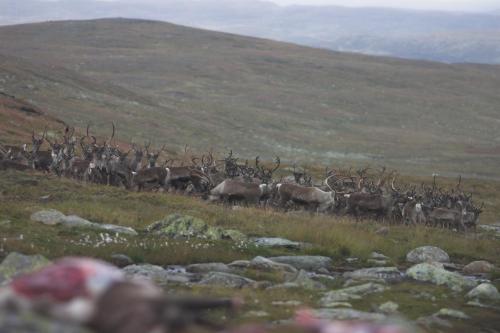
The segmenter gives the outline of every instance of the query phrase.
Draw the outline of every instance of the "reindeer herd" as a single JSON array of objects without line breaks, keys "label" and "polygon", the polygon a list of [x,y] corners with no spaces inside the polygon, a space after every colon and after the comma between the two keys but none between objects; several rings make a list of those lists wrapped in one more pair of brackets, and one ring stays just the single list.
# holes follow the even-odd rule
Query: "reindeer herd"
[{"label": "reindeer herd", "polygon": [[[465,232],[470,229],[475,230],[483,205],[479,207],[472,201],[472,196],[461,189],[461,177],[454,189],[446,190],[437,186],[435,175],[432,184],[400,188],[395,185],[396,171],[387,172],[385,168],[375,173],[368,168],[357,170],[325,170],[324,180],[319,184],[314,184],[313,178],[305,170],[299,171],[294,165],[290,175],[277,178],[276,174],[281,164],[278,156],[272,166],[262,164],[257,156],[254,161],[242,161],[230,152],[223,159],[217,159],[210,153],[197,157],[185,151],[184,159],[168,159],[160,165],[159,158],[165,154],[165,145],[159,150],[150,150],[151,143],[140,146],[134,143],[127,152],[114,143],[115,127],[113,123],[111,136],[101,143],[89,133],[89,125],[84,136],[76,137],[74,128],[67,127],[61,140],[50,140],[46,130],[38,138],[33,130],[31,145],[25,143],[19,146],[0,145],[0,169],[37,170],[86,182],[116,186],[138,191],[149,190],[166,191],[199,196],[211,202],[221,202],[231,204],[255,205],[285,210],[306,210],[323,214],[352,215],[356,218],[376,218],[389,222],[447,228]],[[45,142],[49,145],[49,150],[41,150]],[[285,169],[278,172],[283,175]]]}]

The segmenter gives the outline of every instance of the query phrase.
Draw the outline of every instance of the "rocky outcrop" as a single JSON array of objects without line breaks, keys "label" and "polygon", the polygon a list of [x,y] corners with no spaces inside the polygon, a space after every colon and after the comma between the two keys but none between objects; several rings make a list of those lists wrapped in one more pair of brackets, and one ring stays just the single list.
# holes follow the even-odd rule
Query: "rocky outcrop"
[{"label": "rocky outcrop", "polygon": [[202,280],[198,283],[204,285],[211,285],[224,287],[231,288],[241,288],[245,286],[256,282],[256,281],[237,275],[228,273],[218,272],[211,272],[204,276]]},{"label": "rocky outcrop", "polygon": [[332,262],[331,258],[322,256],[281,256],[277,257],[273,257],[267,258],[275,262],[291,265],[292,266],[299,270],[314,271],[328,270],[331,268]]},{"label": "rocky outcrop", "polygon": [[467,278],[455,272],[446,271],[439,263],[421,263],[411,267],[405,272],[408,276],[415,280],[432,283],[438,285],[445,285],[455,291],[467,290],[473,288],[477,285],[476,281]]},{"label": "rocky outcrop", "polygon": [[415,249],[409,252],[406,257],[406,260],[411,263],[435,262],[449,262],[450,260],[449,256],[446,252],[439,248],[434,246],[423,246]]},{"label": "rocky outcrop", "polygon": [[51,262],[41,255],[25,255],[15,252],[11,252],[2,262],[0,265],[0,285],[10,282],[14,278],[18,276],[26,273],[30,273],[39,269],[45,266]]},{"label": "rocky outcrop", "polygon": [[368,283],[356,286],[330,291],[324,294],[320,301],[321,306],[325,307],[329,307],[336,303],[341,302],[352,300],[361,299],[363,296],[368,294],[382,292],[388,289],[385,285],[370,282]]}]

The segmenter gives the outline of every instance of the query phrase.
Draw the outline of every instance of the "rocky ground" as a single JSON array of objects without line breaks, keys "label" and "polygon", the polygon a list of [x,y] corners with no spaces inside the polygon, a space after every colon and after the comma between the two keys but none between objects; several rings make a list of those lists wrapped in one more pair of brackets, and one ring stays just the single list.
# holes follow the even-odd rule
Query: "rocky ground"
[{"label": "rocky ground", "polygon": [[[173,214],[149,225],[144,232],[167,241],[177,240],[188,243],[200,240],[215,241],[223,240],[242,245],[250,244],[263,253],[270,249],[281,249],[289,254],[269,257],[258,255],[250,259],[243,259],[230,262],[207,262],[184,265],[156,265],[145,262],[137,262],[124,254],[116,253],[110,256],[109,261],[118,266],[129,276],[151,279],[170,293],[224,296],[240,295],[246,302],[243,312],[228,322],[275,322],[290,319],[296,310],[304,307],[311,308],[318,317],[330,319],[382,321],[389,320],[403,320],[421,330],[452,332],[471,330],[475,332],[500,332],[500,281],[497,267],[487,261],[475,260],[465,265],[457,263],[452,256],[436,246],[422,246],[409,251],[402,262],[378,252],[371,253],[369,259],[360,263],[360,258],[345,256],[340,263],[327,256],[315,255],[303,255],[300,251],[314,245],[275,237],[248,237],[239,231],[210,226],[201,219],[185,215]],[[30,215],[32,222],[63,228],[96,229],[103,232],[102,242],[112,242],[122,234],[137,236],[138,232],[131,228],[107,224],[96,224],[76,216],[67,216],[57,210],[41,210]],[[11,251],[0,265],[0,284],[4,285],[20,274],[35,270],[51,262],[41,255],[25,255]],[[48,324],[44,320],[0,317],[0,326],[15,325],[16,320],[30,323],[35,326]],[[55,331],[71,331],[52,323]]]}]

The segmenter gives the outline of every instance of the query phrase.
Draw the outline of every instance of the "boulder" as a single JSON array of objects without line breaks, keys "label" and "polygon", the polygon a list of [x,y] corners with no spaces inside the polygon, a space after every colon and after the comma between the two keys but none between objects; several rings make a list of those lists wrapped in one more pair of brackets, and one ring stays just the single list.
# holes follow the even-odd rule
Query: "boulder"
[{"label": "boulder", "polygon": [[327,288],[321,283],[317,281],[312,280],[308,275],[306,271],[302,270],[300,270],[294,277],[287,281],[289,283],[293,283],[297,285],[298,287],[309,290],[322,290]]},{"label": "boulder", "polygon": [[446,252],[439,248],[434,246],[423,246],[415,249],[409,252],[406,257],[406,260],[411,263],[417,263],[430,262],[428,261],[435,262],[449,262],[450,260],[449,256]]},{"label": "boulder", "polygon": [[248,267],[253,269],[265,271],[278,271],[292,273],[296,273],[298,269],[288,264],[279,263],[264,257],[258,256],[250,260]]},{"label": "boulder", "polygon": [[255,245],[260,247],[277,248],[299,249],[301,247],[301,243],[282,238],[272,237],[263,237],[261,238],[254,238],[251,240]]},{"label": "boulder", "polygon": [[433,283],[437,285],[445,285],[456,292],[473,288],[477,285],[476,281],[467,278],[455,272],[450,272],[444,269],[441,265],[433,263],[422,263],[410,267],[405,273],[414,280]]},{"label": "boulder", "polygon": [[386,315],[379,313],[364,312],[347,308],[331,308],[323,309],[312,310],[312,315],[316,318],[326,320],[342,320],[377,321],[382,321],[386,319]]},{"label": "boulder", "polygon": [[92,227],[94,223],[75,215],[71,215],[67,216],[63,216],[60,223],[67,227],[74,228],[90,228]]},{"label": "boulder", "polygon": [[390,258],[386,256],[381,253],[376,252],[372,252],[370,255],[371,260],[372,259],[379,260],[389,260]]},{"label": "boulder", "polygon": [[364,284],[350,287],[331,291],[325,293],[321,299],[320,304],[325,307],[329,307],[333,304],[337,302],[341,302],[346,301],[360,299],[365,295],[373,293],[382,292],[389,288],[381,284],[371,282]]},{"label": "boulder", "polygon": [[105,224],[93,223],[91,227],[92,228],[98,230],[106,231],[110,233],[116,234],[116,233],[120,234],[124,234],[134,236],[138,235],[137,231],[130,227],[127,227],[110,224]]},{"label": "boulder", "polygon": [[382,304],[378,307],[379,311],[386,314],[392,314],[397,313],[399,306],[397,303],[390,301],[389,301]]},{"label": "boulder", "polygon": [[332,259],[328,257],[320,256],[280,256],[278,257],[270,257],[269,259],[275,262],[291,265],[297,269],[302,269],[308,271],[318,271],[324,269],[330,269],[332,263]]},{"label": "boulder", "polygon": [[399,282],[404,278],[405,274],[401,272],[395,267],[376,267],[372,268],[365,268],[357,270],[351,272],[347,272],[343,274],[344,278],[348,278],[356,280],[383,280],[387,282]]},{"label": "boulder", "polygon": [[32,221],[42,223],[46,225],[55,225],[60,224],[65,216],[64,214],[58,211],[53,209],[48,209],[50,210],[44,210],[33,213],[30,218]]},{"label": "boulder", "polygon": [[155,222],[147,227],[147,231],[155,235],[167,237],[175,239],[182,239],[197,238],[211,240],[217,240],[228,239],[239,242],[244,241],[247,239],[244,234],[236,230],[225,230],[219,227],[213,227],[208,225],[201,219],[187,215],[171,214],[166,217],[162,220]]},{"label": "boulder", "polygon": [[168,271],[160,266],[148,264],[141,264],[139,265],[130,265],[123,268],[123,270],[127,276],[131,277],[140,278],[146,278],[153,281],[159,285],[165,285],[169,283],[190,283],[190,276],[181,272]]},{"label": "boulder", "polygon": [[222,272],[229,273],[233,271],[230,267],[223,263],[201,263],[197,264],[194,264],[188,265],[185,270],[191,273],[201,273],[218,272]]},{"label": "boulder", "polygon": [[465,320],[466,319],[470,319],[470,317],[463,312],[461,311],[447,308],[443,308],[438,311],[438,312],[433,315],[435,316],[442,317],[446,317],[456,319],[461,319]]},{"label": "boulder", "polygon": [[489,283],[482,283],[470,291],[469,292],[466,296],[467,298],[482,299],[496,300],[500,300],[500,294],[496,287],[493,285]]},{"label": "boulder", "polygon": [[238,275],[228,273],[218,272],[211,272],[204,276],[202,280],[198,283],[204,285],[209,285],[225,287],[234,288],[241,288],[247,285],[255,283],[255,281]]},{"label": "boulder", "polygon": [[49,264],[51,262],[42,255],[25,255],[15,252],[11,252],[2,262],[0,265],[0,285],[5,284],[9,282],[14,278],[20,275],[33,272]]},{"label": "boulder", "polygon": [[474,261],[463,267],[463,272],[466,274],[483,274],[490,273],[494,270],[494,266],[490,263],[487,261],[481,260],[479,261]]}]

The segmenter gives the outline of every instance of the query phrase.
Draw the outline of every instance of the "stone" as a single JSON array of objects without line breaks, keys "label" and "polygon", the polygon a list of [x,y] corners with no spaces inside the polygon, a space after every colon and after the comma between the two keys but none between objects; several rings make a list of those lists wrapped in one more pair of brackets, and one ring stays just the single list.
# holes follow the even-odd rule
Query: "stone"
[{"label": "stone", "polygon": [[356,280],[383,280],[387,282],[399,282],[404,279],[405,274],[401,272],[395,267],[375,267],[373,268],[365,268],[349,272],[344,273],[343,276],[344,278],[348,278]]},{"label": "stone", "polygon": [[256,282],[256,281],[249,279],[245,277],[233,274],[220,272],[211,272],[204,276],[203,279],[198,283],[204,285],[210,285],[226,287],[233,288],[241,288],[245,286]]},{"label": "stone", "polygon": [[352,308],[352,304],[351,304],[347,302],[331,302],[330,304],[329,302],[329,307],[332,308]]},{"label": "stone", "polygon": [[416,321],[416,323],[424,327],[429,331],[434,331],[433,328],[436,327],[451,328],[452,324],[447,320],[446,320],[434,315],[430,315],[430,316],[419,317]]},{"label": "stone", "polygon": [[139,234],[133,228],[129,227],[120,226],[111,224],[105,224],[93,223],[91,227],[94,229],[106,231],[110,233],[116,234],[116,233],[120,234],[124,234],[133,236],[137,236]]},{"label": "stone", "polygon": [[432,261],[433,262],[449,262],[450,260],[449,256],[446,252],[439,248],[434,246],[423,246],[415,249],[409,252],[406,257],[406,260],[411,263],[420,263]]},{"label": "stone", "polygon": [[269,259],[276,262],[290,265],[300,270],[301,269],[308,271],[318,271],[322,269],[330,269],[332,264],[332,259],[328,257],[320,256],[280,256],[278,257],[270,257]]},{"label": "stone", "polygon": [[246,260],[237,260],[228,264],[228,266],[232,268],[243,269],[248,268],[250,265],[250,261]]},{"label": "stone", "polygon": [[264,311],[257,311],[253,310],[248,312],[244,315],[244,317],[257,318],[268,317],[269,315],[270,314]]},{"label": "stone", "polygon": [[233,271],[229,266],[223,263],[201,263],[197,264],[194,264],[188,265],[185,270],[191,273],[201,273],[218,272],[222,272],[229,273]]},{"label": "stone", "polygon": [[110,260],[111,263],[116,266],[120,268],[127,267],[125,266],[133,265],[134,263],[132,259],[126,255],[122,254],[112,254]]},{"label": "stone", "polygon": [[139,265],[135,264],[124,267],[123,270],[127,276],[131,277],[140,278],[145,278],[150,280],[160,285],[165,285],[171,283],[180,283],[182,284],[190,282],[190,276],[179,272],[170,272],[160,266],[148,264],[141,264]]},{"label": "stone", "polygon": [[288,301],[273,301],[271,304],[274,306],[293,307],[297,307],[303,304],[302,302],[294,300],[290,300]]},{"label": "stone", "polygon": [[288,240],[288,239],[273,237],[264,237],[260,238],[254,238],[251,240],[256,246],[261,247],[277,248],[300,249],[301,247],[301,243]]},{"label": "stone", "polygon": [[440,317],[445,317],[457,319],[470,319],[470,317],[463,312],[461,311],[447,308],[443,308],[433,315]]},{"label": "stone", "polygon": [[236,230],[225,230],[219,227],[213,227],[208,225],[201,219],[186,215],[172,214],[167,216],[162,220],[155,222],[147,227],[147,231],[155,235],[178,239],[182,239],[197,238],[211,240],[220,240],[227,239],[239,242],[247,241],[246,235]]},{"label": "stone", "polygon": [[67,227],[74,228],[90,228],[92,227],[94,223],[75,215],[70,215],[68,216],[63,216],[61,219],[61,224],[62,224]]},{"label": "stone", "polygon": [[296,284],[300,287],[304,289],[311,290],[322,290],[327,288],[321,283],[317,281],[312,280],[308,275],[306,271],[302,270],[300,270],[296,275],[296,276],[286,282]]},{"label": "stone", "polygon": [[279,263],[264,257],[258,256],[250,261],[247,267],[258,270],[267,271],[279,271],[291,273],[296,273],[298,269],[288,264]]},{"label": "stone", "polygon": [[347,308],[329,308],[325,309],[321,309],[313,310],[312,314],[315,318],[325,320],[349,320],[372,321],[382,321],[386,319],[386,317],[384,314],[376,313],[365,312],[351,309]]},{"label": "stone", "polygon": [[365,295],[374,293],[383,292],[389,288],[383,285],[371,282],[368,283],[364,284],[326,292],[320,300],[320,304],[324,307],[330,307],[332,303],[353,300],[361,299]]},{"label": "stone", "polygon": [[490,263],[487,261],[481,260],[479,261],[474,261],[463,267],[463,272],[466,274],[485,274],[490,273],[494,270],[494,266]]},{"label": "stone", "polygon": [[371,266],[375,266],[382,267],[387,265],[388,264],[387,260],[386,260],[368,259],[367,262]]},{"label": "stone", "polygon": [[0,265],[0,285],[5,284],[9,282],[13,279],[18,276],[36,271],[50,263],[48,259],[41,255],[25,255],[15,252],[11,252],[2,262]]},{"label": "stone", "polygon": [[371,260],[372,259],[379,260],[389,260],[390,258],[386,256],[381,253],[376,252],[372,252],[370,255]]},{"label": "stone", "polygon": [[378,307],[379,311],[386,314],[392,314],[397,313],[399,306],[397,303],[390,301],[389,301],[382,304]]},{"label": "stone", "polygon": [[477,285],[476,281],[467,278],[455,272],[450,272],[439,266],[432,263],[422,263],[410,267],[406,272],[407,275],[413,279],[418,281],[429,282],[438,285],[445,285],[455,291],[459,291],[471,289]]},{"label": "stone", "polygon": [[493,285],[489,283],[482,283],[467,293],[466,297],[469,298],[479,299],[500,300],[500,294],[496,287]]},{"label": "stone", "polygon": [[60,224],[65,216],[64,214],[58,211],[53,209],[48,209],[50,210],[44,210],[33,213],[30,218],[32,221],[42,223],[46,225],[55,225]]}]

